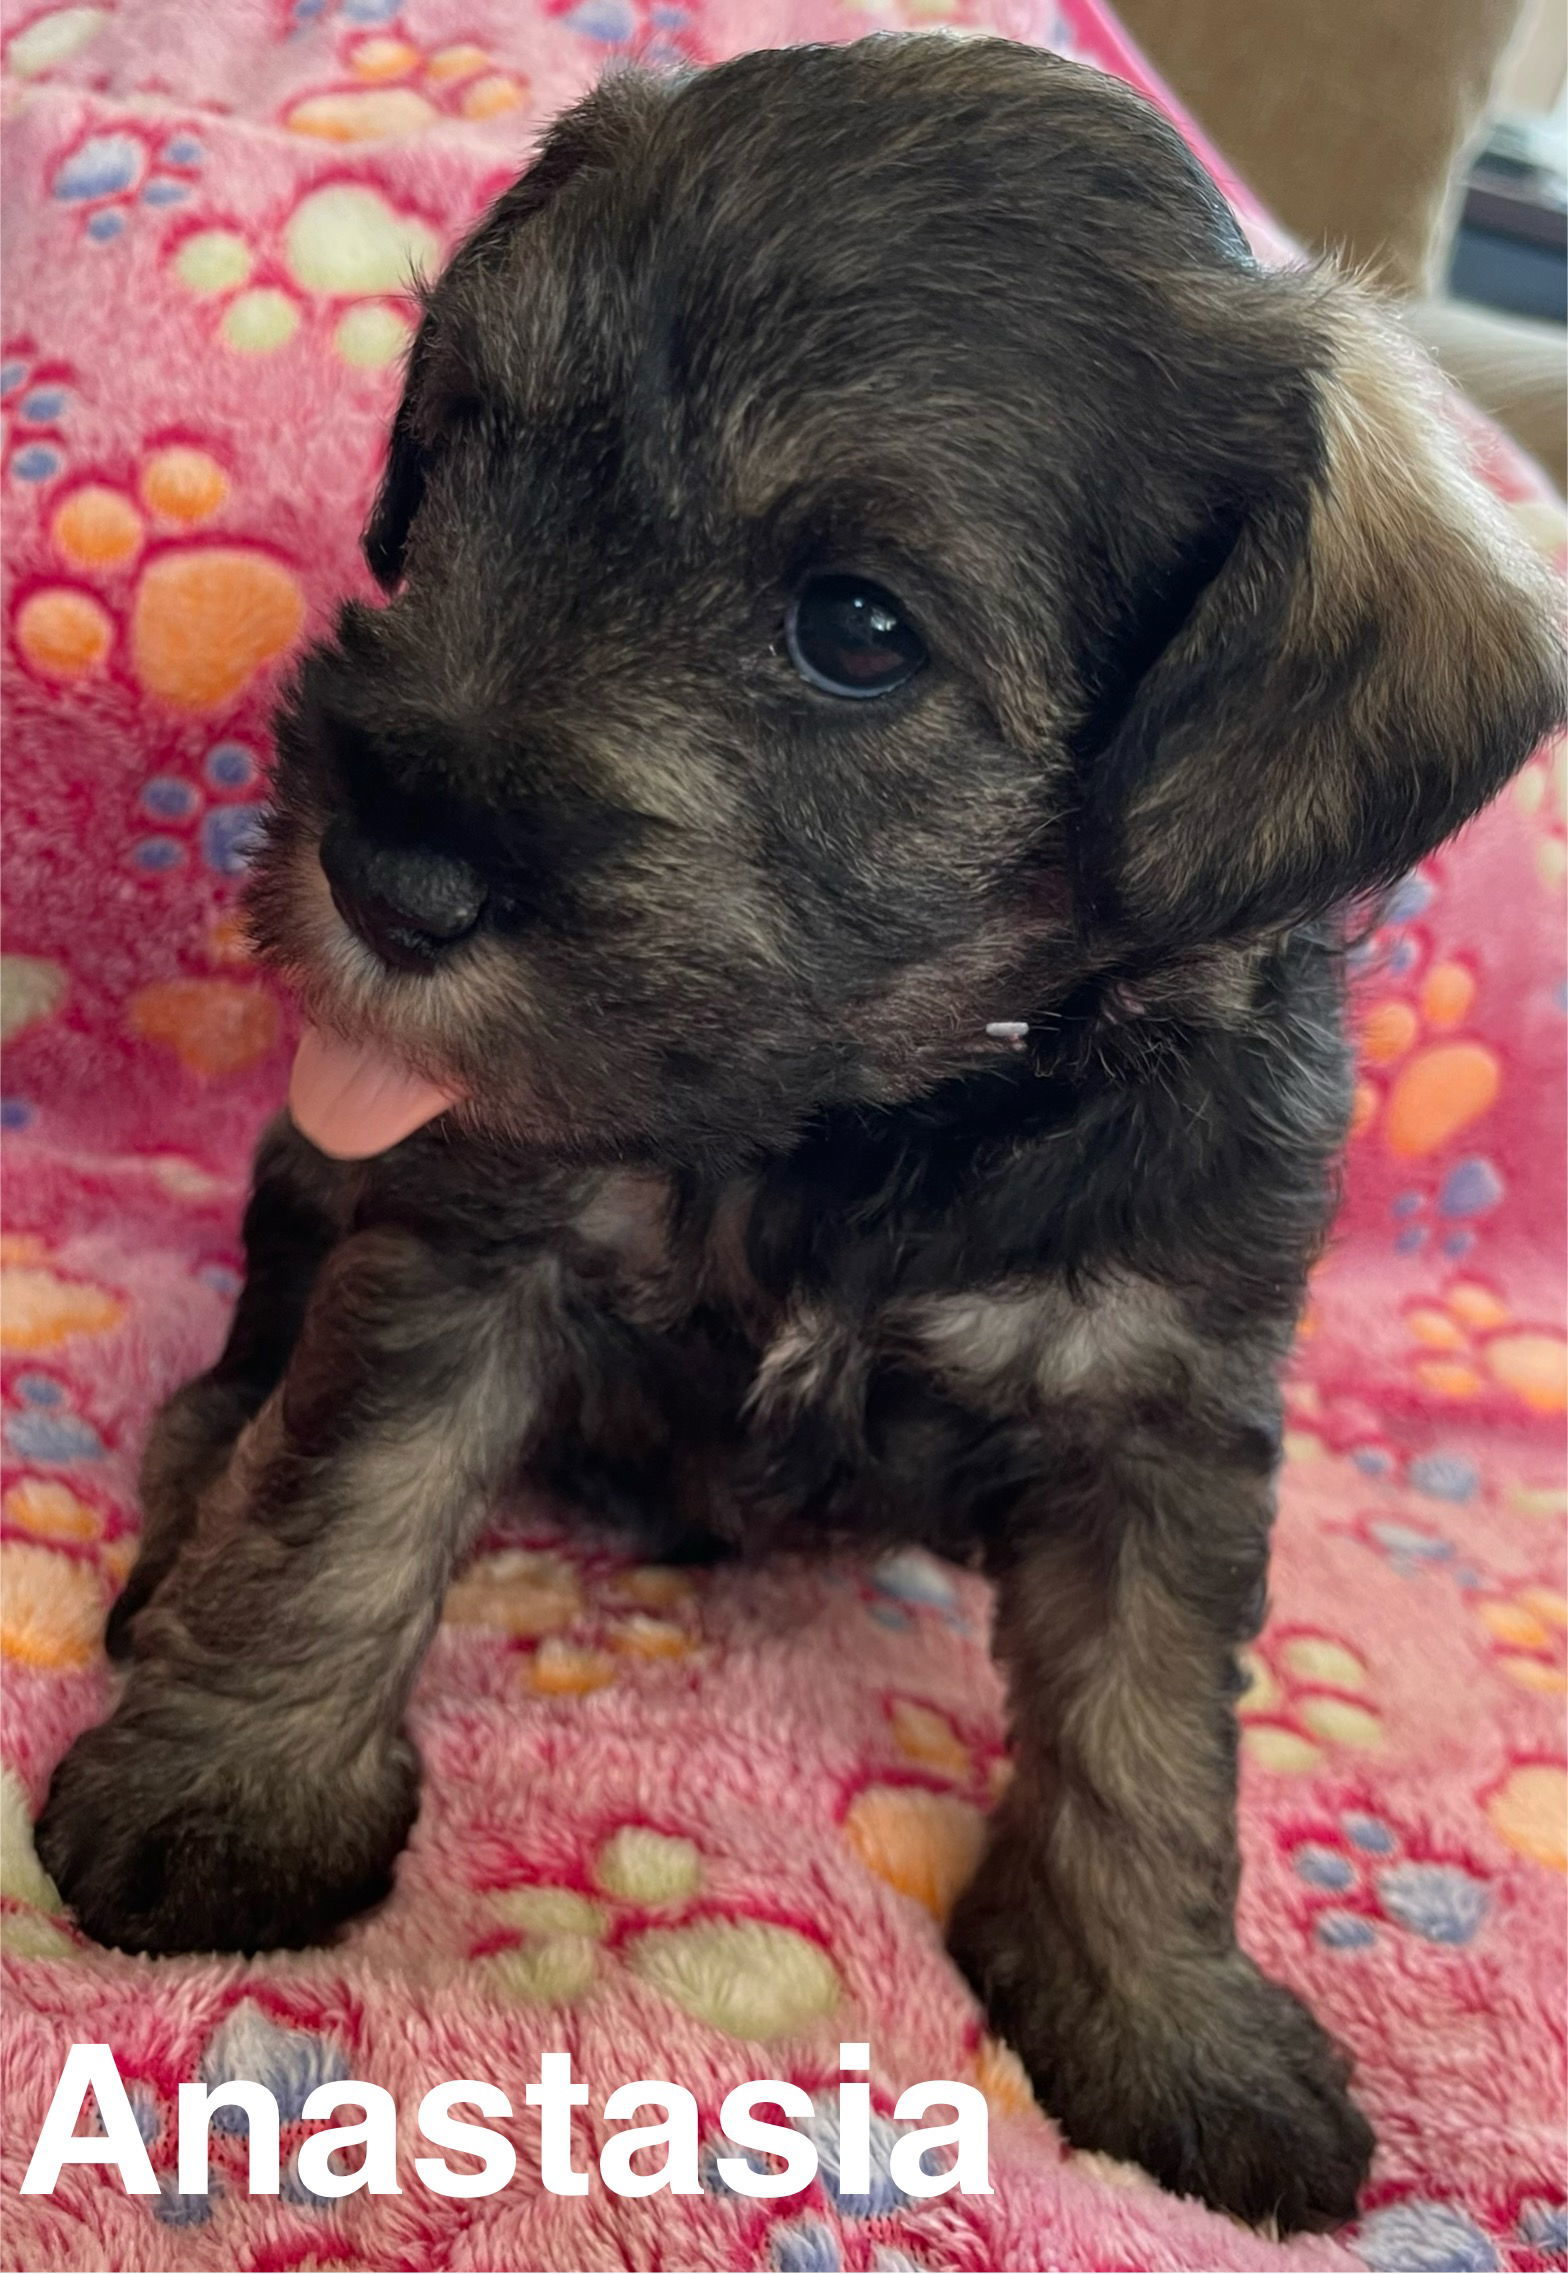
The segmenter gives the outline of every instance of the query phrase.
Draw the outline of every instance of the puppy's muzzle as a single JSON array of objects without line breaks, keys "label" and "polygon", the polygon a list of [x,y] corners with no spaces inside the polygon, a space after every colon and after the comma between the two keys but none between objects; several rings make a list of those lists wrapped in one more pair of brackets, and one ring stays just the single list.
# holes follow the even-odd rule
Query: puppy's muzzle
[{"label": "puppy's muzzle", "polygon": [[486,883],[469,863],[449,853],[380,841],[361,834],[348,821],[337,820],[326,830],[319,856],[336,906],[345,923],[389,966],[404,971],[428,971],[446,950],[472,935],[482,922],[488,898]]}]

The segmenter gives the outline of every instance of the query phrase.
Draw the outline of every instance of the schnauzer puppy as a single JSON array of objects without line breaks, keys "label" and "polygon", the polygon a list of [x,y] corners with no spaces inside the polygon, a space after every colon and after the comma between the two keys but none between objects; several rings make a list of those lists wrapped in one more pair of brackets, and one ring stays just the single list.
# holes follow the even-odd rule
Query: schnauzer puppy
[{"label": "schnauzer puppy", "polygon": [[1262,1617],[1284,1357],[1333,1199],[1349,1091],[1340,994],[1345,908],[1423,856],[1497,790],[1564,710],[1552,595],[1447,451],[1412,365],[1354,289],[1324,274],[1261,272],[1211,183],[1152,109],[1105,77],[1006,42],[881,39],[748,57],[683,79],[613,78],[562,120],[428,292],[365,550],[389,603],[345,606],[283,706],[271,824],[249,899],[257,939],[310,1018],[287,1119],[263,1140],[245,1228],[249,1275],[224,1355],[163,1410],[146,1456],[144,1548],[112,1626],[131,1663],[121,1703],[56,1773],[40,1853],[89,1933],[146,1953],[309,1944],[385,1892],[418,1802],[404,1709],[449,1578],[497,1495],[522,1475],[619,1516],[638,1509],[709,1543],[920,1540],[993,1575],[1017,1767],[951,1931],[953,1954],[1068,2136],[1248,2218],[1324,2227],[1351,2215],[1372,2147],[1339,2050],[1235,1941],[1237,1651]]}]

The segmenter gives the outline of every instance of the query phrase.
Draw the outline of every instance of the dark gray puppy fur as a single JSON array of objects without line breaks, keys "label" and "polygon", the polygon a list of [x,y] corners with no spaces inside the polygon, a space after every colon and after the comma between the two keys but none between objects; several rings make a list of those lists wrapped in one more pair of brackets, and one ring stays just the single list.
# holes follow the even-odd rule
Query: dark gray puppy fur
[{"label": "dark gray puppy fur", "polygon": [[[1329,275],[1261,273],[1215,189],[1153,110],[1107,78],[1003,41],[882,40],[748,57],[677,81],[618,76],[562,119],[428,294],[366,548],[389,605],[346,605],[280,715],[274,809],[249,901],[260,942],[315,1018],[467,1089],[466,1106],[367,1165],[329,1163],[283,1122],[263,1142],[246,1229],[250,1274],[223,1357],[163,1410],[145,1460],[145,1547],[112,1626],[131,1663],[121,1703],[60,1766],[40,1826],[40,1854],[89,1933],[148,1953],[308,1944],[385,1892],[418,1802],[403,1712],[448,1579],[496,1496],[522,1472],[586,1504],[729,1546],[917,1539],[994,1575],[1017,1768],[951,1932],[952,1953],[1068,2135],[1248,2218],[1326,2227],[1351,2215],[1372,2146],[1337,2047],[1235,1942],[1235,1654],[1262,1617],[1284,1357],[1331,1207],[1349,1094],[1340,997],[1344,910],[1426,853],[1498,789],[1564,709],[1550,591],[1449,455],[1415,370],[1358,293]],[[792,596],[828,571],[870,578],[901,601],[929,660],[889,695],[851,702],[805,682],[781,638]],[[340,858],[403,861],[485,903],[466,937],[385,960],[335,911],[317,854],[330,824]],[[1022,1051],[984,1033],[1027,1018]]]}]

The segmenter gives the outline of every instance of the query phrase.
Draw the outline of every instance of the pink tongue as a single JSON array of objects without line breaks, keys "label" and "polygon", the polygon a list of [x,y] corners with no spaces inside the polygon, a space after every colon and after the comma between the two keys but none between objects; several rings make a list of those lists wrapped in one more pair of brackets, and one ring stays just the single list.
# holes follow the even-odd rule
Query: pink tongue
[{"label": "pink tongue", "polygon": [[462,1093],[436,1085],[405,1069],[372,1046],[348,1044],[307,1027],[299,1043],[290,1083],[289,1108],[297,1128],[323,1152],[340,1159],[365,1158],[385,1151],[453,1105]]}]

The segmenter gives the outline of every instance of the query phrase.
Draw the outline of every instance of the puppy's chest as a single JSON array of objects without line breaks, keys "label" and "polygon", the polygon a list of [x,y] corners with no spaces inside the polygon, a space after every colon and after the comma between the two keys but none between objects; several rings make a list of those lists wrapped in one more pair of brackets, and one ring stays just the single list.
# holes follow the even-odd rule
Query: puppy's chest
[{"label": "puppy's chest", "polygon": [[894,1285],[869,1288],[846,1231],[843,1281],[814,1271],[810,1288],[775,1270],[765,1286],[750,1260],[758,1212],[767,1202],[753,1181],[739,1178],[697,1207],[683,1206],[670,1178],[651,1173],[617,1170],[597,1179],[572,1215],[572,1257],[596,1303],[628,1325],[676,1350],[698,1322],[718,1323],[747,1350],[747,1414],[760,1427],[786,1427],[812,1409],[828,1410],[842,1422],[862,1414],[879,1376],[911,1376],[977,1414],[1006,1416],[1075,1392],[1131,1384],[1191,1352],[1191,1335],[1171,1291],[1134,1273],[1116,1270],[1077,1290],[1051,1275],[1002,1274],[983,1285],[907,1296]]}]

